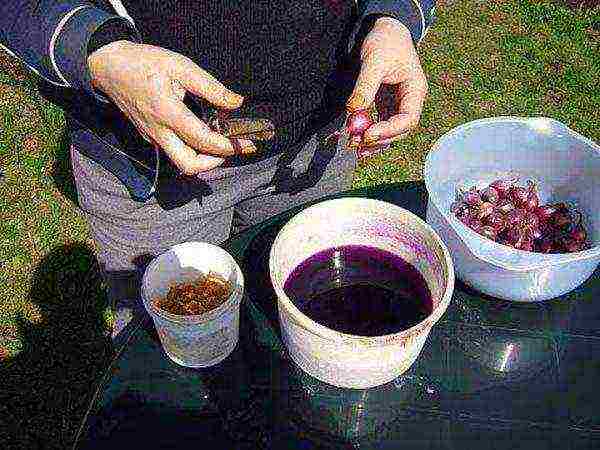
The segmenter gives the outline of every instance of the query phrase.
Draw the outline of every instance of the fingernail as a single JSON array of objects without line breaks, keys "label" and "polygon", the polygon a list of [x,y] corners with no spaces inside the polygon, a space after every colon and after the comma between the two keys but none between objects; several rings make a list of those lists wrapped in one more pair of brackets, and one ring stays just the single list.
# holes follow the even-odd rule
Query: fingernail
[{"label": "fingernail", "polygon": [[253,146],[244,146],[246,147],[242,147],[242,154],[246,155],[247,154],[252,154],[256,152],[258,150]]},{"label": "fingernail", "polygon": [[364,97],[361,93],[356,93],[351,96],[351,97],[348,102],[346,107],[348,111],[352,112],[356,110],[361,108],[363,103],[364,103]]},{"label": "fingernail", "polygon": [[379,138],[378,137],[368,136],[370,137],[365,137],[364,141],[364,145],[367,146],[373,146],[377,144],[379,140]]},{"label": "fingernail", "polygon": [[373,145],[378,142],[381,138],[381,136],[378,132],[373,130],[369,130],[364,136],[364,141],[366,145]]},{"label": "fingernail", "polygon": [[244,101],[244,97],[241,96],[241,95],[234,93],[233,92],[233,96],[236,103],[238,105],[237,108],[241,107]]}]

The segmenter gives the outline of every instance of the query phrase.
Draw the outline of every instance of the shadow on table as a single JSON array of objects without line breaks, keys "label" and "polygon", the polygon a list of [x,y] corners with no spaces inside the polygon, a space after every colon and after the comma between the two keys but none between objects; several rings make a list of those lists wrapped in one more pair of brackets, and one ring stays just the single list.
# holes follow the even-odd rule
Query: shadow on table
[{"label": "shadow on table", "polygon": [[34,308],[39,310],[39,316],[33,322],[23,316],[18,322],[18,333],[24,347],[16,357],[0,362],[0,377],[2,384],[0,391],[0,413],[2,426],[0,430],[3,448],[43,449],[62,449],[70,447],[81,418],[87,409],[91,393],[89,388],[96,383],[99,374],[111,356],[111,343],[106,334],[102,314],[106,305],[98,265],[92,250],[85,245],[75,244],[57,247],[42,260],[32,276],[30,298]]},{"label": "shadow on table", "polygon": [[147,450],[169,448],[176,445],[178,449],[197,449],[199,441],[210,447],[249,449],[261,448],[259,444],[268,430],[269,395],[265,395],[264,387],[268,385],[269,371],[262,370],[268,363],[269,355],[253,346],[249,321],[241,311],[239,343],[231,355],[216,366],[200,369],[182,367],[169,360],[163,350],[152,321],[148,320],[142,326],[142,331],[135,334],[132,341],[111,371],[112,377],[104,388],[103,398],[94,410],[94,414],[86,424],[86,431],[79,443],[78,449],[85,450],[115,448],[125,448],[130,445],[139,446]]}]

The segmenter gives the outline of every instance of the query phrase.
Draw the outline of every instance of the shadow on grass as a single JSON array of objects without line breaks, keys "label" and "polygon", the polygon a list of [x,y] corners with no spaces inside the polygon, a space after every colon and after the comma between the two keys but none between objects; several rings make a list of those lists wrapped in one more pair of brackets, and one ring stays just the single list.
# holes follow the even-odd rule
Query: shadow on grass
[{"label": "shadow on grass", "polygon": [[59,191],[75,205],[79,206],[76,188],[71,166],[71,159],[70,152],[71,140],[66,126],[61,133],[60,143],[55,154],[54,162],[54,166],[52,170],[52,177],[56,186]]},{"label": "shadow on grass", "polygon": [[70,448],[76,431],[89,403],[91,389],[112,354],[112,347],[101,315],[107,302],[103,292],[99,267],[92,250],[81,243],[57,247],[43,259],[33,274],[29,299],[39,308],[41,319],[37,324],[22,319],[18,322],[19,333],[23,342],[23,350],[14,358],[0,362],[0,377],[3,381],[0,393],[0,434],[3,448],[18,449],[61,449]]}]

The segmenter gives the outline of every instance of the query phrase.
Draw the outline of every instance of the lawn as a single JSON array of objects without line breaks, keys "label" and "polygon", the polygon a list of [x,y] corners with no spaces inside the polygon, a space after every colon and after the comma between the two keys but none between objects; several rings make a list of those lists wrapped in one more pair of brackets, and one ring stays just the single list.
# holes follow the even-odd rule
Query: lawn
[{"label": "lawn", "polygon": [[[59,449],[69,446],[91,392],[91,387],[112,351],[104,333],[110,321],[94,254],[94,245],[82,214],[76,208],[76,195],[70,173],[67,146],[62,132],[64,119],[61,111],[38,96],[35,78],[0,50],[0,248],[0,380],[0,436],[2,448]],[[433,142],[445,132],[462,123],[484,117],[504,115],[553,117],[596,142],[600,141],[600,9],[569,9],[552,0],[438,0],[437,21],[420,48],[421,60],[430,82],[430,92],[418,130],[394,148],[359,165],[353,185],[360,187],[420,178],[424,159]]]}]

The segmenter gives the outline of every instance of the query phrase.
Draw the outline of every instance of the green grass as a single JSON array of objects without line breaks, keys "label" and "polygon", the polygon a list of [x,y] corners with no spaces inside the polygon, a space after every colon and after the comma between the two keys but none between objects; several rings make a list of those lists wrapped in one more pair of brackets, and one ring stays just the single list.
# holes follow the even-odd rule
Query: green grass
[{"label": "green grass", "polygon": [[[0,54],[0,166],[6,175],[0,186],[0,378],[5,380],[0,396],[0,417],[10,417],[7,430],[0,420],[0,435],[15,439],[14,448],[65,448],[71,440],[93,383],[111,351],[103,334],[110,320],[87,223],[73,203],[74,189],[69,173],[68,152],[62,137],[64,118],[61,111],[38,96],[35,79],[4,54]],[[358,166],[353,184],[357,187],[419,179],[428,148],[444,133],[462,123],[484,117],[503,115],[554,117],[595,141],[600,141],[600,94],[597,84],[600,77],[600,9],[574,12],[548,0],[529,1],[499,0],[484,2],[473,0],[439,1],[437,22],[420,48],[421,60],[431,88],[419,128],[409,138]]]}]

